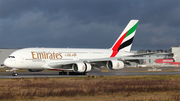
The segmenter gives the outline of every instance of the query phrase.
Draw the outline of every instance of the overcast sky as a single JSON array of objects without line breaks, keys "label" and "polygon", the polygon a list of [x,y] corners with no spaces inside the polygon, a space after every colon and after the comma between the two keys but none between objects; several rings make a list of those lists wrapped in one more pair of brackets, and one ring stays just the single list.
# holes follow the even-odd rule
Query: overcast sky
[{"label": "overcast sky", "polygon": [[139,21],[135,37],[133,43],[132,50],[143,50],[152,49],[150,50],[164,49],[164,50],[168,49],[172,46],[180,46],[180,0],[0,0],[0,48],[35,47],[47,47],[64,48],[68,47],[73,48],[110,48],[131,19],[138,19]]}]

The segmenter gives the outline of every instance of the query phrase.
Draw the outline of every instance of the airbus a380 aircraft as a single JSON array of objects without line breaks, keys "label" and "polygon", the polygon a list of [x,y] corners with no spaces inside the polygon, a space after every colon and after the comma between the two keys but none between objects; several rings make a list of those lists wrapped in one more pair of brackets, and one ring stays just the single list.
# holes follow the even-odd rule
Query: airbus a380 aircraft
[{"label": "airbus a380 aircraft", "polygon": [[7,67],[12,68],[13,72],[12,76],[17,76],[16,69],[27,69],[32,72],[34,71],[51,70],[60,70],[59,75],[67,75],[67,72],[69,72],[69,75],[78,74],[85,74],[93,69],[96,69],[102,67],[100,66],[105,66],[112,70],[125,68],[124,67],[125,64],[132,60],[136,60],[139,58],[137,57],[133,57],[135,53],[131,53],[130,51],[138,23],[138,20],[131,20],[126,27],[112,47],[113,48],[107,49],[96,49],[66,48],[26,48],[18,50],[14,52],[4,61],[4,65]]}]

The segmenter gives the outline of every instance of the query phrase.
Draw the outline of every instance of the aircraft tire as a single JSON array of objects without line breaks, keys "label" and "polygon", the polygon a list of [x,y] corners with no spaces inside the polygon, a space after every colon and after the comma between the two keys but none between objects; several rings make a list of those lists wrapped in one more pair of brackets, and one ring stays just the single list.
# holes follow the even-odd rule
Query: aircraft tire
[{"label": "aircraft tire", "polygon": [[59,75],[67,75],[67,72],[59,72]]},{"label": "aircraft tire", "polygon": [[75,75],[75,72],[69,72],[69,75]]},{"label": "aircraft tire", "polygon": [[17,76],[18,74],[17,73],[13,73],[12,76]]},{"label": "aircraft tire", "polygon": [[77,72],[69,72],[69,75],[86,75],[86,72],[81,73]]},{"label": "aircraft tire", "polygon": [[82,75],[86,75],[86,72],[83,72]]},{"label": "aircraft tire", "polygon": [[65,75],[67,75],[67,72],[62,73]]}]

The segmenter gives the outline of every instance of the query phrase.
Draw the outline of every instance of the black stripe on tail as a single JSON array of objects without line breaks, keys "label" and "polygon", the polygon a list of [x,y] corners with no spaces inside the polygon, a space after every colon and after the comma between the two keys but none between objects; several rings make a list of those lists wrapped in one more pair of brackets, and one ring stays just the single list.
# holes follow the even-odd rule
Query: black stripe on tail
[{"label": "black stripe on tail", "polygon": [[125,47],[126,47],[132,44],[134,36],[133,38],[132,36],[132,38],[120,45],[120,48],[119,46],[118,51],[124,48]]}]

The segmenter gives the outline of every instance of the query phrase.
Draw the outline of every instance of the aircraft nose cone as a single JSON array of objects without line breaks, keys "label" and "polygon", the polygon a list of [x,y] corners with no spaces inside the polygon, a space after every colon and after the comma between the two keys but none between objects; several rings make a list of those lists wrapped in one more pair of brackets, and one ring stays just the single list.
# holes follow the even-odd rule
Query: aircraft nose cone
[{"label": "aircraft nose cone", "polygon": [[9,67],[10,61],[7,59],[5,59],[4,64],[6,67]]}]

